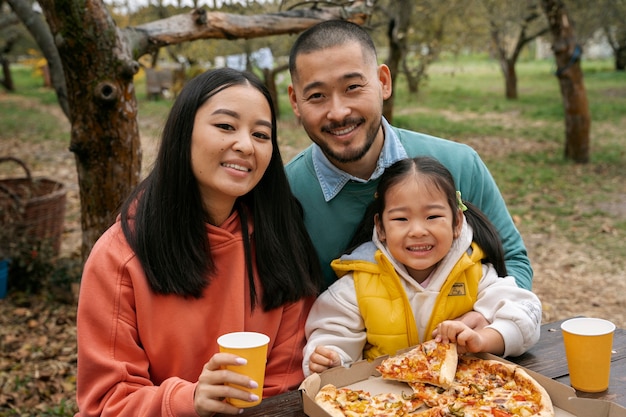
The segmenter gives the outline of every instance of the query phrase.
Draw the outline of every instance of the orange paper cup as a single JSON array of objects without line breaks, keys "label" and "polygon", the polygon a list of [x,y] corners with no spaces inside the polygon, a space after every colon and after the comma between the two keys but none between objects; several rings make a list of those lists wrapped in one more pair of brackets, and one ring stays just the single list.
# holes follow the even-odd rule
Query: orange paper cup
[{"label": "orange paper cup", "polygon": [[247,365],[227,366],[228,370],[248,376],[258,384],[258,388],[254,389],[237,385],[230,385],[236,388],[256,394],[260,399],[255,402],[251,402],[233,398],[227,398],[228,403],[240,408],[250,407],[259,404],[262,399],[268,344],[270,339],[266,334],[251,332],[236,332],[222,335],[217,340],[221,352],[225,352],[234,354],[246,359]]},{"label": "orange paper cup", "polygon": [[611,321],[595,318],[575,318],[563,322],[561,327],[570,377],[571,386],[579,391],[590,392],[601,392],[607,390],[609,385],[612,344],[615,326]]}]

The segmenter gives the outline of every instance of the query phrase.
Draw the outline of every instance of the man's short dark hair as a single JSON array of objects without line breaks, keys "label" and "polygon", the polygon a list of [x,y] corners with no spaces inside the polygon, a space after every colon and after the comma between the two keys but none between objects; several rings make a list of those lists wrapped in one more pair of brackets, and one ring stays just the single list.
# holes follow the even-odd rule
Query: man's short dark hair
[{"label": "man's short dark hair", "polygon": [[372,39],[366,30],[357,24],[343,20],[328,20],[315,25],[302,32],[293,45],[290,52],[289,61],[289,68],[292,78],[295,73],[295,62],[298,55],[302,54],[306,54],[356,41],[361,46],[364,56],[371,54],[376,60],[376,50]]}]

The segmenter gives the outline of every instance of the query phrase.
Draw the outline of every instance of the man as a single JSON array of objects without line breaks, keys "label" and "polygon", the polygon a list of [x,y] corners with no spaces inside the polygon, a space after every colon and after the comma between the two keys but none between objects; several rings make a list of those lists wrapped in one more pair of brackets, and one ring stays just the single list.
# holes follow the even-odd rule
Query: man
[{"label": "man", "polygon": [[302,33],[291,48],[289,67],[293,83],[288,87],[291,106],[313,143],[287,164],[286,169],[293,192],[302,204],[305,212],[305,222],[323,267],[327,287],[337,278],[329,264],[346,249],[368,205],[372,202],[379,177],[386,168],[399,159],[421,155],[434,157],[444,164],[452,173],[464,200],[474,203],[486,214],[498,230],[503,244],[508,274],[514,276],[520,287],[531,289],[533,273],[522,238],[515,226],[497,186],[486,166],[474,150],[463,144],[393,127],[382,116],[383,101],[392,94],[392,82],[389,67],[378,64],[375,47],[369,34],[358,25],[344,21],[335,20],[319,23]]}]

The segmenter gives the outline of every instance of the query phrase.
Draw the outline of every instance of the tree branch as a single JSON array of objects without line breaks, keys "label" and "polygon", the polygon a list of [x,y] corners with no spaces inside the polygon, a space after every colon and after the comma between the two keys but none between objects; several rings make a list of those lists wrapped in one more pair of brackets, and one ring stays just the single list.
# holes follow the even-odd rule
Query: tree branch
[{"label": "tree branch", "polygon": [[298,33],[321,21],[335,19],[349,20],[359,24],[363,24],[368,14],[368,6],[362,1],[356,1],[347,7],[330,7],[317,9],[303,9],[254,15],[243,15],[215,12],[208,12],[203,9],[196,9],[189,13],[174,16],[123,30],[133,45],[133,50],[136,58],[154,51],[164,46],[202,39],[247,39],[267,36]]},{"label": "tree branch", "polygon": [[11,13],[7,15],[0,16],[0,30],[7,28],[16,24],[20,23],[20,22],[19,18],[13,13]]}]

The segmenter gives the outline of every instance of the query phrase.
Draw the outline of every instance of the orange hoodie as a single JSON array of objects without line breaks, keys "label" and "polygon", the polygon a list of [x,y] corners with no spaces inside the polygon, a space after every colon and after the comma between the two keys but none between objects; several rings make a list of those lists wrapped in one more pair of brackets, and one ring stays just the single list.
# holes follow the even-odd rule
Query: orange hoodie
[{"label": "orange hoodie", "polygon": [[243,244],[239,216],[235,213],[220,227],[206,225],[217,273],[201,299],[185,298],[173,295],[156,295],[150,289],[140,263],[127,243],[118,220],[96,243],[86,263],[82,277],[77,320],[78,354],[77,397],[80,417],[93,416],[197,416],[193,407],[193,397],[196,383],[204,365],[218,350],[216,339],[223,333],[238,331],[252,331],[265,333],[270,337],[263,396],[269,397],[297,387],[302,380],[302,351],[305,343],[304,324],[313,299],[307,299],[266,312],[260,306],[251,312],[248,281],[246,277]]}]

